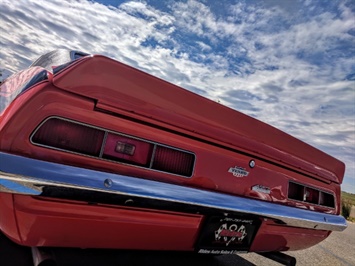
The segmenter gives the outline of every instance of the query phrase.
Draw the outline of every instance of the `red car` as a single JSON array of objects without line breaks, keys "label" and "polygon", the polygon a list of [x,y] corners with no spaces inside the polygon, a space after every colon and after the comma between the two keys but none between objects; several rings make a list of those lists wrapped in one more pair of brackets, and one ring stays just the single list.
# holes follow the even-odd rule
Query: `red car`
[{"label": "red car", "polygon": [[345,167],[342,162],[269,125],[143,72],[104,56],[58,50],[42,56],[28,68],[6,79],[0,86],[0,230],[15,243],[37,249],[44,247],[64,247],[190,251],[205,254],[233,254],[237,252],[255,252],[274,255],[277,261],[283,258],[281,251],[305,249],[325,240],[332,231],[343,231],[346,227],[346,221],[340,214],[340,194]]}]

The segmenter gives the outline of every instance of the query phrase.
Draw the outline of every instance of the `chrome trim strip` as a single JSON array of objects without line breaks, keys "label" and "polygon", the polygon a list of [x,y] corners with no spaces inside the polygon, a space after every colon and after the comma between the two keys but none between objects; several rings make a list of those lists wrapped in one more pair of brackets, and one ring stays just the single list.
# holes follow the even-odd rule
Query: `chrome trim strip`
[{"label": "chrome trim strip", "polygon": [[[277,205],[273,203],[208,191],[133,177],[103,172],[43,161],[23,157],[0,152],[0,192],[6,192],[31,195],[40,195],[44,186],[54,186],[79,189],[139,197],[159,200],[167,202],[174,202],[220,210],[227,212],[233,212],[257,215],[266,218],[276,219],[289,226],[315,229],[320,230],[342,231],[347,227],[346,220],[341,216],[322,213],[281,205]],[[109,188],[104,185],[105,181],[110,184]]]}]

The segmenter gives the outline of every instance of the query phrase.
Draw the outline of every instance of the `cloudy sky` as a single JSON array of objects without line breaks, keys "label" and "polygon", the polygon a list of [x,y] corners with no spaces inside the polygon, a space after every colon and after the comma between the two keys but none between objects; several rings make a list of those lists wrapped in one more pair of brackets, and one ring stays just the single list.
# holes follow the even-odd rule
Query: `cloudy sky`
[{"label": "cloudy sky", "polygon": [[292,135],[345,162],[347,167],[343,190],[355,193],[355,5],[355,1],[263,0],[199,0],[175,1],[171,0],[127,1],[103,0],[97,1],[75,0],[0,0],[0,67],[15,71],[25,68],[42,53],[58,48],[67,48],[106,55],[178,85],[270,124]]}]

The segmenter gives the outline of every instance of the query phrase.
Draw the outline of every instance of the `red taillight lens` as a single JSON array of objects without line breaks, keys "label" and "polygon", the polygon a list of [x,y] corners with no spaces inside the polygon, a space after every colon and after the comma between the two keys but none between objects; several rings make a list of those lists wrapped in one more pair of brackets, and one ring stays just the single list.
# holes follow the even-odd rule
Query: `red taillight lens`
[{"label": "red taillight lens", "polygon": [[185,176],[191,176],[193,168],[194,160],[194,155],[192,154],[177,150],[176,150],[161,146],[157,146],[154,155],[153,163],[152,168],[161,171],[168,172]]},{"label": "red taillight lens", "polygon": [[318,204],[319,202],[319,191],[311,188],[306,187],[305,190],[304,199],[307,203],[308,202],[315,204]]},{"label": "red taillight lens", "polygon": [[326,206],[334,208],[335,207],[334,196],[331,194],[323,192],[320,192],[320,205]]},{"label": "red taillight lens", "polygon": [[63,150],[65,150],[93,156],[99,156],[104,134],[101,130],[70,122],[60,119],[52,118],[44,123],[35,133],[32,138],[32,142],[38,144]]},{"label": "red taillight lens", "polygon": [[289,183],[288,193],[288,197],[291,199],[302,201],[303,201],[304,193],[304,189],[306,188],[302,185],[294,183]]}]

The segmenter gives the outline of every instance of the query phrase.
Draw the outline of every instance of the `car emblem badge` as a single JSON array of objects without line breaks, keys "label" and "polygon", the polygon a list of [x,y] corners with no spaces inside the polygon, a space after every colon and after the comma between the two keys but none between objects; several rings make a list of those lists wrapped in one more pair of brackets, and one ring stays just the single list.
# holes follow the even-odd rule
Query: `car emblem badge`
[{"label": "car emblem badge", "polygon": [[241,242],[247,235],[246,231],[246,227],[242,224],[239,229],[237,224],[233,224],[228,227],[227,223],[225,223],[220,226],[218,230],[215,231],[215,241],[224,243],[227,247],[231,242]]},{"label": "car emblem badge", "polygon": [[248,176],[249,172],[247,171],[245,170],[247,169],[240,167],[237,166],[229,168],[228,172],[233,174],[233,176],[237,177],[241,177]]},{"label": "car emblem badge", "polygon": [[262,185],[254,185],[252,188],[252,190],[258,192],[268,194],[270,194],[271,190],[270,188]]}]

